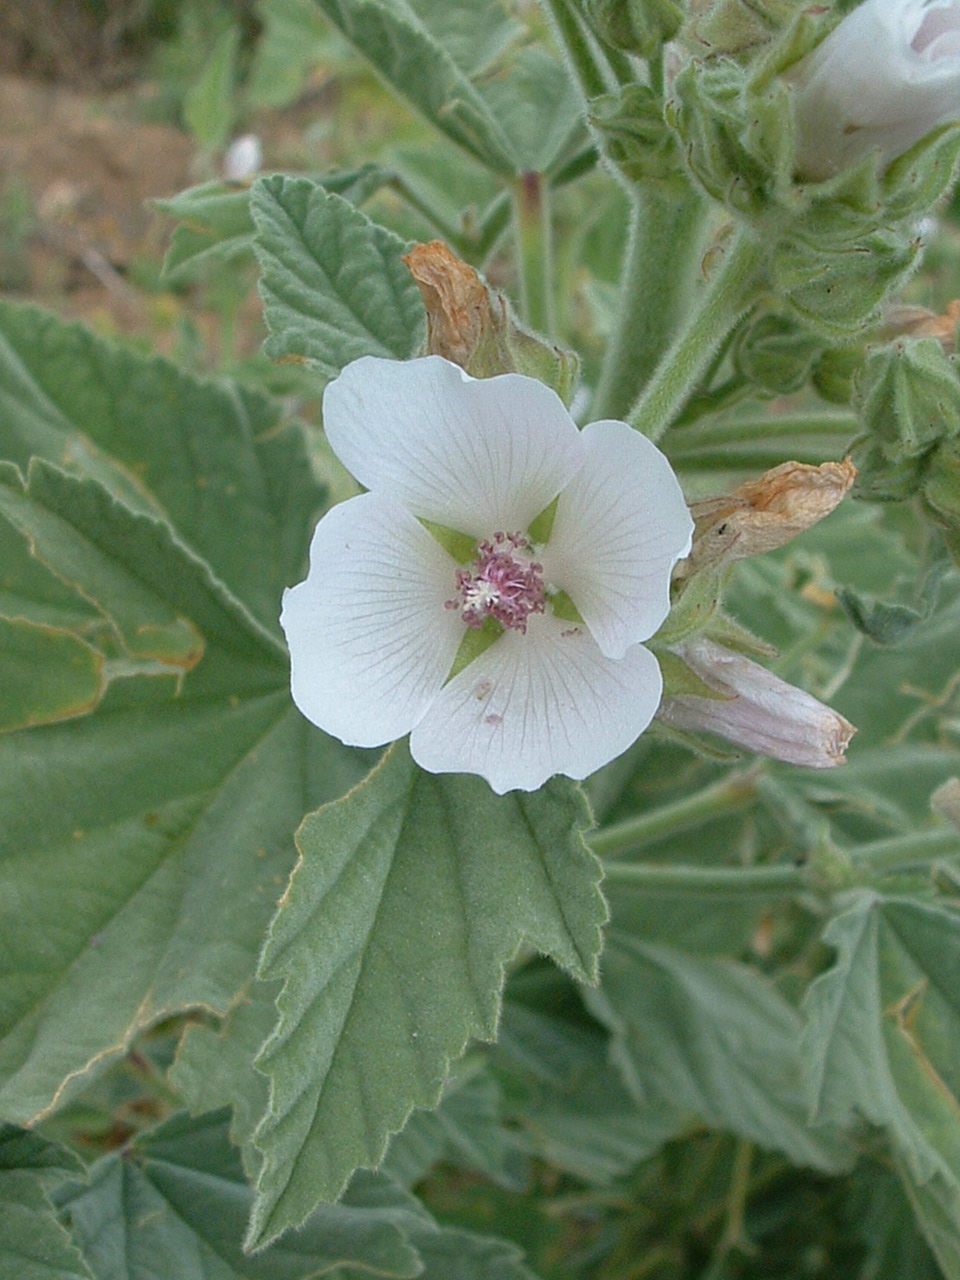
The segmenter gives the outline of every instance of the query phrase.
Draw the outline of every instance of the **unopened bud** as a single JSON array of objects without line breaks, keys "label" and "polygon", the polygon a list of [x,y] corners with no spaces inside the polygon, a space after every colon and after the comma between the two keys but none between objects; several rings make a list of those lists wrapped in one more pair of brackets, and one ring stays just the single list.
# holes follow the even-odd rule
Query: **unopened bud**
[{"label": "unopened bud", "polygon": [[719,696],[710,698],[684,694],[664,698],[656,715],[666,723],[687,731],[712,733],[750,751],[795,765],[824,769],[844,763],[846,749],[856,729],[839,714],[804,691],[778,678],[764,667],[703,637],[678,648],[675,652],[698,678]]},{"label": "unopened bud", "polygon": [[960,119],[960,0],[865,0],[838,25],[798,67],[795,94],[797,140],[796,169],[805,178],[820,181],[856,163],[875,149],[885,164],[893,161],[939,126]]}]

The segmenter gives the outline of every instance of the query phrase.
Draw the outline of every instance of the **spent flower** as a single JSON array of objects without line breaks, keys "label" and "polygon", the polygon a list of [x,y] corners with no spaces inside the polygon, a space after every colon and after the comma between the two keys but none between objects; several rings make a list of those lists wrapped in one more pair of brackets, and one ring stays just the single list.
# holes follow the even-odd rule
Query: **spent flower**
[{"label": "spent flower", "polygon": [[331,447],[367,491],[325,514],[312,538],[308,579],[285,593],[282,620],[291,651],[293,698],[306,718],[347,744],[373,747],[409,733],[412,756],[428,772],[477,772],[498,792],[535,789],[555,773],[582,779],[625,750],[649,724],[660,701],[663,684],[657,660],[643,644],[659,629],[670,608],[670,572],[691,546],[692,522],[669,462],[651,442],[620,421],[600,421],[579,431],[555,392],[532,378],[512,373],[477,381],[440,356],[400,363],[367,356],[349,365],[324,393],[324,424]]}]

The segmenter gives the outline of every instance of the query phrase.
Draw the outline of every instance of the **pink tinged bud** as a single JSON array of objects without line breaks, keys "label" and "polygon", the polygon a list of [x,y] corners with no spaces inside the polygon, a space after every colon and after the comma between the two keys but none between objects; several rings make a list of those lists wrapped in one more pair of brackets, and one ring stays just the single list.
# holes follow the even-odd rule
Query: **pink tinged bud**
[{"label": "pink tinged bud", "polygon": [[797,132],[796,170],[804,177],[820,181],[859,161],[872,150],[877,150],[885,164],[896,159],[938,126],[960,119],[960,0],[864,0],[798,67],[795,88],[795,116]]},{"label": "pink tinged bud", "polygon": [[797,765],[823,769],[845,763],[845,751],[856,729],[840,715],[810,695],[778,678],[764,667],[707,639],[699,639],[676,650],[681,658],[700,679],[721,696],[715,699],[684,694],[663,699],[657,715],[666,723],[688,731],[714,733],[752,752]]}]

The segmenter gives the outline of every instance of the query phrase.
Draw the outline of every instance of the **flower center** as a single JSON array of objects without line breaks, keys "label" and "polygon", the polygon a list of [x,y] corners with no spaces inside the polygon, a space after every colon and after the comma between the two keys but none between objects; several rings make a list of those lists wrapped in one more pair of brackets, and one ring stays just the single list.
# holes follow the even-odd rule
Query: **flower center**
[{"label": "flower center", "polygon": [[493,618],[504,627],[525,633],[530,614],[545,612],[545,592],[542,566],[529,558],[530,542],[520,534],[506,534],[498,531],[492,539],[480,542],[477,555],[470,569],[461,569],[456,572],[457,597],[447,602],[447,608],[460,608],[463,621],[471,628],[481,628],[487,618]]}]

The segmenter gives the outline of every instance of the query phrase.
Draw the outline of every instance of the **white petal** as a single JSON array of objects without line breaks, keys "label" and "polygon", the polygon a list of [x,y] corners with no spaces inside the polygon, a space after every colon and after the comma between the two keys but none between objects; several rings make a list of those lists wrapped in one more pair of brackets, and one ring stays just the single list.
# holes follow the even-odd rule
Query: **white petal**
[{"label": "white petal", "polygon": [[670,608],[670,576],[676,561],[690,552],[693,524],[678,482],[665,456],[646,437],[618,421],[602,421],[586,427],[582,434],[587,456],[583,467],[561,495],[551,537],[540,555],[546,579],[569,593],[605,656],[620,658],[628,647],[653,635],[662,624]]},{"label": "white petal", "polygon": [[534,790],[556,773],[582,780],[627,749],[650,722],[661,698],[662,680],[655,656],[640,645],[632,646],[620,661],[604,657],[585,629],[546,615],[531,617],[526,635],[509,630],[445,686],[411,735],[412,757],[428,772],[465,772],[481,774],[498,794],[515,789]]},{"label": "white petal", "polygon": [[367,356],[351,363],[326,390],[323,403],[324,426],[335,453],[359,482],[372,491],[389,495],[416,514],[479,538],[524,531],[582,465],[583,449],[578,430],[556,394],[538,381],[514,373],[477,381],[467,377],[459,367],[435,355],[402,363]]},{"label": "white petal", "polygon": [[459,614],[443,606],[456,593],[455,562],[405,509],[380,495],[364,494],[331,509],[318,524],[311,543],[309,577],[284,594],[281,622],[290,647],[292,697],[308,720],[349,745],[376,746],[405,735],[421,717],[450,671],[464,630]]}]

